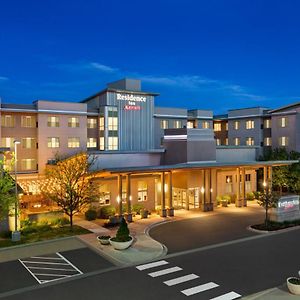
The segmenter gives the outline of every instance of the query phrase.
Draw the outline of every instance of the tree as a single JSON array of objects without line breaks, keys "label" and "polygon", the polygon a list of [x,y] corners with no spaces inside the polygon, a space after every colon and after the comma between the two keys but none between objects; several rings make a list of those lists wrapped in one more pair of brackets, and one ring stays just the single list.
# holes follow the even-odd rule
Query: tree
[{"label": "tree", "polygon": [[57,161],[56,165],[48,166],[46,170],[46,176],[50,183],[43,193],[46,197],[53,201],[60,207],[61,207],[65,214],[69,216],[71,229],[73,225],[73,215],[79,212],[96,198],[98,194],[95,184],[91,180],[91,176],[89,172],[90,168],[94,161],[94,159],[85,153],[80,153],[63,160]]},{"label": "tree", "polygon": [[272,207],[273,208],[277,207],[278,199],[277,195],[275,195],[272,191],[268,189],[269,190],[264,190],[264,192],[260,194],[258,201],[258,204],[264,208],[265,210],[265,228],[268,228],[269,220],[269,211]]}]

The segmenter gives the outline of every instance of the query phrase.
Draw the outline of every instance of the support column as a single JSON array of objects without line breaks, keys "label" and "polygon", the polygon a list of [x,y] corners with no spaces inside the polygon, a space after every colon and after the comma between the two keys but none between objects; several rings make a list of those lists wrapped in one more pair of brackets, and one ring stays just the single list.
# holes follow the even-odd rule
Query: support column
[{"label": "support column", "polygon": [[169,207],[168,210],[168,216],[174,216],[173,200],[172,183],[172,172],[171,170],[168,174],[168,197],[169,201],[168,206]]},{"label": "support column", "polygon": [[242,202],[242,206],[247,206],[246,192],[245,179],[245,168],[242,168],[242,174],[241,178],[242,176],[241,180],[242,186],[241,194]]},{"label": "support column", "polygon": [[166,217],[167,215],[166,210],[165,191],[165,174],[163,171],[161,174],[161,217]]},{"label": "support column", "polygon": [[130,174],[127,174],[126,177],[126,196],[127,212],[127,220],[128,222],[132,222],[132,218],[131,205],[131,178]]},{"label": "support column", "polygon": [[272,166],[269,166],[268,169],[268,184],[269,190],[271,193],[272,189]]},{"label": "support column", "polygon": [[117,199],[118,203],[118,213],[120,217],[122,214],[122,176],[120,173],[118,176],[118,195]]},{"label": "support column", "polygon": [[267,168],[265,165],[263,168],[263,187],[264,191],[266,191],[267,185],[268,181],[267,183]]},{"label": "support column", "polygon": [[201,178],[202,176],[201,185],[200,192],[202,207],[202,211],[206,211],[206,202],[205,187],[206,177],[205,170],[201,170]]},{"label": "support column", "polygon": [[236,170],[236,181],[237,185],[236,196],[236,207],[241,207],[242,205],[240,197],[240,170],[239,166]]},{"label": "support column", "polygon": [[212,173],[211,169],[208,169],[204,171],[205,177],[204,184],[205,182],[204,189],[205,187],[204,194],[205,198],[204,211],[211,211],[213,210],[212,197],[211,188],[212,190]]}]

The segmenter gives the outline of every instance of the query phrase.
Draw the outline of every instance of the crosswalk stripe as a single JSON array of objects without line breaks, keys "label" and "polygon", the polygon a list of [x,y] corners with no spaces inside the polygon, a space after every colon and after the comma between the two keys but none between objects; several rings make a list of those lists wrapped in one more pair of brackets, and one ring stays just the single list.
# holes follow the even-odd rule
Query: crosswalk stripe
[{"label": "crosswalk stripe", "polygon": [[189,281],[194,279],[199,278],[199,276],[195,274],[191,274],[187,275],[176,278],[166,281],[163,283],[169,286],[177,285],[178,284]]},{"label": "crosswalk stripe", "polygon": [[210,283],[203,284],[192,288],[186,289],[181,291],[181,293],[185,294],[186,296],[190,296],[207,290],[218,287],[219,285],[213,282],[208,282]]},{"label": "crosswalk stripe", "polygon": [[147,274],[152,277],[156,277],[164,275],[171,273],[178,272],[176,271],[180,271],[183,269],[179,267],[171,267],[173,268],[169,268],[154,272]]},{"label": "crosswalk stripe", "polygon": [[241,295],[237,293],[232,291],[232,292],[227,293],[223,295],[213,298],[209,299],[212,300],[231,300],[236,299],[242,297]]},{"label": "crosswalk stripe", "polygon": [[144,270],[159,266],[165,265],[169,263],[168,262],[164,260],[160,260],[162,261],[158,261],[151,263],[145,264],[137,266],[136,268],[141,271]]}]

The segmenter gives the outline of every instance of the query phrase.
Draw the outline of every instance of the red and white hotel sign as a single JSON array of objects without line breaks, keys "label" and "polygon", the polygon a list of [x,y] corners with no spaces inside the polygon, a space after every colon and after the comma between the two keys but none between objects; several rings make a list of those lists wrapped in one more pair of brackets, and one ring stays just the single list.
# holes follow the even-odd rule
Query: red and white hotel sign
[{"label": "red and white hotel sign", "polygon": [[124,108],[124,110],[141,110],[141,106],[137,105],[139,106],[133,105],[125,105]]}]

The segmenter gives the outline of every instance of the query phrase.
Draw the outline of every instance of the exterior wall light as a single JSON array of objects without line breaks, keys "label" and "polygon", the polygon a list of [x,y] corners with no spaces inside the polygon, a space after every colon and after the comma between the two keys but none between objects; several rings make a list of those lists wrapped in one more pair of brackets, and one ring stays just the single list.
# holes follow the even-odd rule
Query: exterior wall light
[{"label": "exterior wall light", "polygon": [[204,187],[201,187],[201,190],[200,190],[203,195],[205,191]]},{"label": "exterior wall light", "polygon": [[132,201],[132,196],[130,194],[129,199],[129,201]]},{"label": "exterior wall light", "polygon": [[118,197],[116,199],[119,204],[120,202],[120,196],[116,196]]},{"label": "exterior wall light", "polygon": [[210,190],[211,194],[213,191],[212,187]]},{"label": "exterior wall light", "polygon": [[264,180],[263,185],[265,188],[267,185],[267,184]]}]

